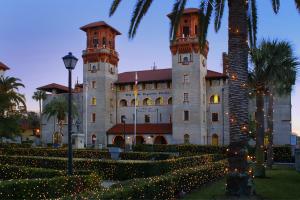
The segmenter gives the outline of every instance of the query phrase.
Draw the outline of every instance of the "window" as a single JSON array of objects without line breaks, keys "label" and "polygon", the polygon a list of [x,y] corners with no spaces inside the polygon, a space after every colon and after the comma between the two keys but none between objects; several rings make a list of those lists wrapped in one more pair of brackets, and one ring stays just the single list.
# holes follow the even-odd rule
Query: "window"
[{"label": "window", "polygon": [[188,37],[190,34],[190,30],[189,26],[184,26],[183,29],[183,37]]},{"label": "window", "polygon": [[210,103],[213,104],[219,104],[220,102],[220,96],[216,94],[215,94],[211,96],[210,99]]},{"label": "window", "polygon": [[92,88],[95,89],[96,87],[96,81],[92,81]]},{"label": "window", "polygon": [[105,46],[106,46],[106,38],[104,36],[102,40],[102,45]]},{"label": "window", "polygon": [[155,101],[155,105],[163,105],[163,98],[161,97],[157,98]]},{"label": "window", "polygon": [[190,102],[189,101],[189,94],[188,93],[184,93],[184,103]]},{"label": "window", "polygon": [[185,134],[184,137],[184,144],[189,144],[190,142],[190,138],[189,134]]},{"label": "window", "polygon": [[127,105],[127,101],[125,99],[121,99],[123,100],[120,100],[120,107],[126,107]]},{"label": "window", "polygon": [[189,121],[189,111],[186,111],[185,109],[184,114],[184,121]]},{"label": "window", "polygon": [[199,26],[195,25],[195,35],[199,34],[198,33],[198,27]]},{"label": "window", "polygon": [[189,64],[189,60],[188,57],[184,57],[183,60],[182,64],[184,65],[188,65]]},{"label": "window", "polygon": [[96,97],[93,97],[91,103],[92,105],[96,105]]},{"label": "window", "polygon": [[133,91],[134,89],[134,85],[132,83],[130,86],[130,90]]},{"label": "window", "polygon": [[172,105],[172,98],[171,96],[168,100],[168,105]]},{"label": "window", "polygon": [[[135,99],[132,99],[131,102],[131,106],[135,106]],[[137,104],[138,106],[138,102],[137,100]]]},{"label": "window", "polygon": [[217,146],[218,146],[219,141],[218,140],[218,135],[217,134],[213,134],[212,137],[212,145]]},{"label": "window", "polygon": [[157,89],[158,87],[158,83],[154,83],[154,89]]},{"label": "window", "polygon": [[114,84],[112,83],[109,85],[111,86],[111,90],[114,91]]},{"label": "window", "polygon": [[120,87],[120,91],[125,91],[125,85],[120,85],[119,89]]},{"label": "window", "polygon": [[94,124],[96,120],[96,113],[92,113],[91,119],[92,118],[91,120]]},{"label": "window", "polygon": [[121,123],[125,123],[126,122],[125,119],[126,121],[126,116],[125,115],[121,115],[120,121]]},{"label": "window", "polygon": [[212,122],[217,122],[218,120],[218,113],[212,113]]},{"label": "window", "polygon": [[153,103],[151,99],[150,98],[146,98],[143,100],[143,104],[144,106],[148,106],[153,105]]},{"label": "window", "polygon": [[167,87],[169,90],[172,86],[172,83],[171,82],[167,82]]},{"label": "window", "polygon": [[142,89],[145,90],[146,88],[146,84],[144,82],[142,85]]},{"label": "window", "polygon": [[189,75],[185,74],[184,74],[183,78],[183,82],[186,83],[190,82],[189,81]]},{"label": "window", "polygon": [[145,115],[145,123],[150,123],[150,116],[149,115]]},{"label": "window", "polygon": [[114,102],[112,98],[110,98],[110,107],[113,108],[114,106]]},{"label": "window", "polygon": [[93,40],[93,47],[96,48],[98,47],[98,38],[94,37]]}]

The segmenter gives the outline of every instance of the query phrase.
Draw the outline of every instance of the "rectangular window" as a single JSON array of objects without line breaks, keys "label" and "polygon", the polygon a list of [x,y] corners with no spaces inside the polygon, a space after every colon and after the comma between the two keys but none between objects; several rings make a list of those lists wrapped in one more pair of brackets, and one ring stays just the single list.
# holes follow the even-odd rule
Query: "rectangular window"
[{"label": "rectangular window", "polygon": [[187,103],[189,100],[189,95],[188,97],[189,94],[188,93],[184,93],[184,103]]},{"label": "rectangular window", "polygon": [[212,113],[212,120],[213,122],[217,122],[218,120],[218,113]]},{"label": "rectangular window", "polygon": [[92,88],[95,89],[96,87],[96,81],[92,81]]},{"label": "rectangular window", "polygon": [[92,105],[96,105],[96,97],[93,97],[91,103]]},{"label": "rectangular window", "polygon": [[114,102],[112,98],[110,98],[110,107],[113,108],[114,106]]},{"label": "rectangular window", "polygon": [[162,113],[160,113],[160,122],[162,122]]},{"label": "rectangular window", "polygon": [[167,88],[170,89],[171,89],[172,85],[172,83],[171,82],[167,82]]},{"label": "rectangular window", "polygon": [[94,124],[96,121],[96,113],[92,113],[91,119],[92,118],[91,120]]},{"label": "rectangular window", "polygon": [[145,115],[145,123],[150,123],[150,116],[149,115]]},{"label": "rectangular window", "polygon": [[188,83],[189,81],[189,75],[185,74],[183,77],[183,81],[184,83]]},{"label": "rectangular window", "polygon": [[157,89],[158,88],[158,84],[156,83],[154,83],[154,89]]},{"label": "rectangular window", "polygon": [[121,93],[123,91],[125,91],[125,85],[120,85],[120,89]]},{"label": "rectangular window", "polygon": [[183,35],[184,37],[188,37],[190,34],[190,30],[189,26],[184,26],[183,29]]},{"label": "rectangular window", "polygon": [[126,115],[121,115],[120,121],[122,122],[120,123],[124,123],[125,121],[124,122],[125,116]]},{"label": "rectangular window", "polygon": [[146,88],[146,84],[144,82],[142,85],[142,89],[145,90]]},{"label": "rectangular window", "polygon": [[186,111],[185,109],[184,114],[184,121],[189,121],[189,111]]}]

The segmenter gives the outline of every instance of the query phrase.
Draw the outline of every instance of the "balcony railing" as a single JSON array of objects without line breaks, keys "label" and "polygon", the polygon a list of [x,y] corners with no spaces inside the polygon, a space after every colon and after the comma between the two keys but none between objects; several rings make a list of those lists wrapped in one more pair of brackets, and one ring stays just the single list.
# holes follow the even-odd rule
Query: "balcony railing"
[{"label": "balcony railing", "polygon": [[117,56],[118,57],[119,55],[117,54],[119,53],[114,50],[106,47],[98,47],[96,48],[87,48],[87,49],[82,51],[83,56],[84,55],[88,53],[105,53]]}]

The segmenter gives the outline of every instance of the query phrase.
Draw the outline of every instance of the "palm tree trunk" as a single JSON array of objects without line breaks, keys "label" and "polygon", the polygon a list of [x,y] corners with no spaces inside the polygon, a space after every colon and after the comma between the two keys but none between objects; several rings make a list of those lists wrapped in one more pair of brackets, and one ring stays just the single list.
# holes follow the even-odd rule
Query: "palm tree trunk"
[{"label": "palm tree trunk", "polygon": [[249,187],[249,180],[247,156],[248,130],[248,91],[246,84],[248,77],[248,55],[247,32],[247,6],[244,0],[228,0],[229,14],[229,36],[228,45],[229,67],[229,111],[230,123],[229,127],[230,129],[230,143],[228,151],[229,171],[227,178],[227,185],[226,190],[229,195],[247,195],[252,193],[252,186]]},{"label": "palm tree trunk", "polygon": [[259,88],[256,95],[256,108],[257,106],[256,115],[256,122],[257,120],[256,127],[256,157],[255,172],[255,176],[258,177],[265,177],[264,157],[264,102],[263,89]]},{"label": "palm tree trunk", "polygon": [[273,106],[274,100],[273,95],[271,90],[268,94],[268,100],[267,123],[268,144],[267,149],[267,167],[270,169],[272,169],[273,161]]}]

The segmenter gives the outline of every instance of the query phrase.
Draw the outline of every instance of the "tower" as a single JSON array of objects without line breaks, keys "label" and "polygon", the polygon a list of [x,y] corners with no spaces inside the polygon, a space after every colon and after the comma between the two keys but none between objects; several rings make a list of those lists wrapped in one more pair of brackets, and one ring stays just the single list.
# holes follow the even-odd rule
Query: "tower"
[{"label": "tower", "polygon": [[[197,35],[198,27],[198,15],[199,9],[193,8],[185,9],[179,23],[178,29],[175,40],[171,41],[170,48],[172,55],[172,83],[173,105],[172,107],[173,123],[172,127],[174,143],[183,143],[206,144],[207,142],[206,95],[206,80],[207,68],[206,63],[208,51],[208,44],[207,42],[205,48],[200,52],[200,48]],[[167,16],[172,20],[172,13]]]},{"label": "tower", "polygon": [[86,32],[87,39],[86,48],[83,52],[83,79],[84,83],[83,98],[83,107],[84,105],[83,114],[83,129],[86,136],[86,142],[88,146],[92,145],[94,146],[99,144],[106,145],[107,143],[106,131],[116,123],[116,105],[114,84],[118,78],[118,70],[117,66],[119,61],[118,54],[115,50],[115,40],[116,36],[121,34],[120,32],[103,21],[102,21],[89,24],[79,28],[85,32]]}]

